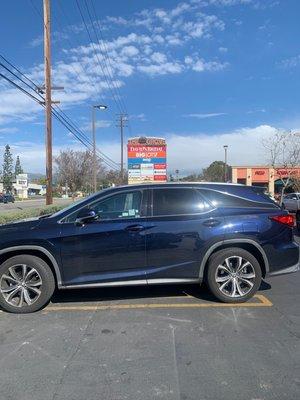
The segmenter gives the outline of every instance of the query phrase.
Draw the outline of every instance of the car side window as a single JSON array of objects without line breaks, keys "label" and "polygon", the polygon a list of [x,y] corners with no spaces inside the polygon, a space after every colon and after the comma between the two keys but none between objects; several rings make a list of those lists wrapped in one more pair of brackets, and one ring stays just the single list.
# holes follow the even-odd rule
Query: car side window
[{"label": "car side window", "polygon": [[77,211],[64,219],[63,222],[75,222],[77,215],[81,214],[85,208],[88,211],[94,211],[99,219],[100,220],[122,219],[131,218],[137,218],[141,216],[142,191],[137,191],[125,192],[116,194],[108,197],[104,199],[101,199]]},{"label": "car side window", "polygon": [[298,200],[298,198],[296,194],[292,194],[291,197],[291,199],[296,200]]},{"label": "car side window", "polygon": [[272,208],[277,207],[273,202],[267,203],[269,202],[259,202],[253,201],[240,197],[232,195],[219,192],[214,190],[204,189],[198,189],[208,201],[215,207],[247,207],[245,208],[253,207],[257,207]]},{"label": "car side window", "polygon": [[203,199],[203,197],[192,188],[175,188],[159,189],[153,189],[153,216],[183,215],[199,213],[207,211],[211,208],[209,204]]}]

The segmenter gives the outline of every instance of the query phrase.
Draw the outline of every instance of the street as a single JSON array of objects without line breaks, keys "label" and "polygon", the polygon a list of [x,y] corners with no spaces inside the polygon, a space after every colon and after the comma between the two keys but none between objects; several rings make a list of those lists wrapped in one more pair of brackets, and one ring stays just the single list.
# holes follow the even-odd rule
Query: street
[{"label": "street", "polygon": [[[4,213],[13,211],[14,210],[19,210],[37,208],[45,206],[45,198],[41,197],[43,198],[36,198],[28,200],[18,201],[13,202],[15,203],[8,203],[6,204],[0,203],[0,213]],[[65,205],[67,206],[72,201],[71,199],[55,198],[54,199],[54,205]]]},{"label": "street", "polygon": [[167,286],[110,288],[79,291],[73,290],[56,293],[51,303],[43,311],[28,315],[14,315],[0,312],[0,359],[1,365],[0,382],[2,398],[7,400],[68,399],[72,400],[107,399],[151,400],[155,398],[190,400],[240,399],[291,400],[299,398],[300,372],[299,366],[300,352],[299,342],[300,328],[299,293],[300,273],[274,278],[263,284],[257,296],[244,305],[228,305],[215,302],[204,288],[200,290],[197,286]]}]

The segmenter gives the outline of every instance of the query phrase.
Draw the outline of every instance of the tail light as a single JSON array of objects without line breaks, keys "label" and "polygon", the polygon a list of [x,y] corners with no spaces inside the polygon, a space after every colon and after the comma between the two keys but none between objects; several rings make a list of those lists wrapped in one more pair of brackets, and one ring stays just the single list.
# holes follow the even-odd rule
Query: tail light
[{"label": "tail light", "polygon": [[295,216],[291,214],[286,214],[288,215],[280,215],[269,217],[272,220],[288,226],[290,227],[294,227],[296,224]]}]

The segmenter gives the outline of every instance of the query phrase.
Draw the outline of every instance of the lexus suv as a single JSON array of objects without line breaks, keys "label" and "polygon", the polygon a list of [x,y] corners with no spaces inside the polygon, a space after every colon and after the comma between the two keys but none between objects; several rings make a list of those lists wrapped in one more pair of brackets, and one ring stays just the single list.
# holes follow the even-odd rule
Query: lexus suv
[{"label": "lexus suv", "polygon": [[198,283],[205,281],[210,290],[219,301],[231,303],[244,302],[253,296],[259,288],[263,278],[299,270],[299,248],[293,239],[294,217],[280,207],[263,193],[263,189],[241,185],[206,183],[170,183],[164,184],[131,185],[104,190],[52,215],[0,226],[0,306],[8,312],[25,313],[37,311],[49,302],[55,289],[91,288],[108,286]]}]

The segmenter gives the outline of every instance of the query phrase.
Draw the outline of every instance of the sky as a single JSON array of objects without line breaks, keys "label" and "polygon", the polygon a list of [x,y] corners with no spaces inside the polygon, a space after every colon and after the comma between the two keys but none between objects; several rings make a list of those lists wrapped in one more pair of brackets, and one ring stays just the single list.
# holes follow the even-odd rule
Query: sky
[{"label": "sky", "polygon": [[[265,164],[269,161],[262,145],[263,138],[271,136],[278,129],[298,130],[300,126],[300,26],[299,22],[300,4],[299,0],[111,0],[106,2],[98,0],[51,0],[52,26],[52,80],[54,86],[63,86],[65,90],[53,92],[53,100],[59,100],[61,109],[90,137],[91,133],[91,108],[95,103],[108,105],[107,111],[97,111],[97,146],[116,162],[120,162],[120,134],[116,124],[117,114],[126,109],[129,121],[125,130],[126,138],[138,136],[156,136],[166,138],[168,147],[168,172],[179,170],[181,175],[199,171],[215,160],[222,160],[224,156],[223,144],[228,145],[228,161],[230,165]],[[18,154],[26,172],[43,173],[45,169],[45,133],[43,108],[0,78],[0,155],[5,145],[10,144],[15,158]],[[10,0],[2,3],[0,19],[1,54],[39,85],[43,85],[43,37],[42,0]],[[85,149],[65,127],[53,121],[53,145],[54,155],[67,148],[81,150]],[[87,3],[92,17],[89,21]]]}]

